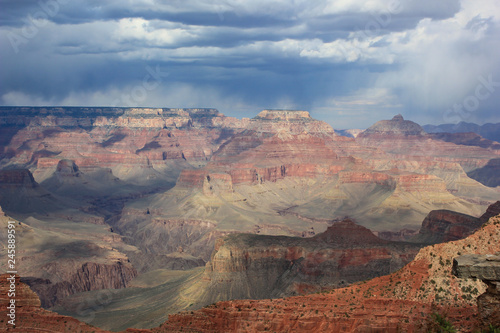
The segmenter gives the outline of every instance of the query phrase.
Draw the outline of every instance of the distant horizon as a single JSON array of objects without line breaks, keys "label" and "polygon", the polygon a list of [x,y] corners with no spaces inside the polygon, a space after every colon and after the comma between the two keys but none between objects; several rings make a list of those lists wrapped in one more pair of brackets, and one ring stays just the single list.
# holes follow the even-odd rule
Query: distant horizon
[{"label": "distant horizon", "polygon": [[[319,118],[315,118],[310,110],[286,109],[281,109],[265,108],[255,112],[254,116],[247,117],[235,116],[228,114],[215,107],[162,107],[140,106],[130,106],[125,107],[121,106],[88,106],[82,105],[78,106],[60,105],[39,105],[35,106],[25,105],[1,105],[0,109],[11,108],[78,108],[119,109],[184,109],[186,110],[197,109],[216,110],[225,116],[240,119],[247,118],[251,119],[257,116],[261,112],[266,110],[269,111],[275,111],[308,112],[314,119],[326,122],[336,130],[352,130],[356,129],[361,130],[365,130],[371,126],[364,127],[351,127],[347,128],[341,127],[336,127],[330,122]],[[405,120],[409,120],[416,123],[421,126],[434,126],[449,125],[470,124],[479,126],[483,126],[489,124],[499,124],[500,122],[488,122],[480,124],[472,122],[462,121],[455,123],[425,124],[421,124],[398,113],[389,118],[376,120],[372,125],[378,121],[383,120],[389,120],[398,115],[402,115]]]}]

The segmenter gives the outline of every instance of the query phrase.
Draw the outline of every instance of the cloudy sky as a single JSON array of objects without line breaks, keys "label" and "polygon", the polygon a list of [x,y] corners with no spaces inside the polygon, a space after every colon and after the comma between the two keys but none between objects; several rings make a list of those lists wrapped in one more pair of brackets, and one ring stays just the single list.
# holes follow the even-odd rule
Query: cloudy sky
[{"label": "cloudy sky", "polygon": [[398,113],[422,124],[436,124],[463,121],[482,123],[500,121],[500,1],[494,0],[165,0],[0,0],[0,105],[135,106],[170,107],[215,107],[228,116],[252,117],[262,109],[269,108],[309,110],[315,118],[327,121],[335,128],[364,128],[381,119],[387,119]]}]

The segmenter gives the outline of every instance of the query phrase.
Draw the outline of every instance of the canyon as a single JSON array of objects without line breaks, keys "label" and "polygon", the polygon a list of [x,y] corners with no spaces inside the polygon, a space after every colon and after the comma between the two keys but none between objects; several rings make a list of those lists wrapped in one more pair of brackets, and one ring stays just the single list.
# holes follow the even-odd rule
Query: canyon
[{"label": "canyon", "polygon": [[[495,182],[496,161],[500,159],[500,143],[470,134],[429,134],[419,125],[400,116],[378,122],[368,129],[350,137],[342,136],[327,123],[315,119],[306,111],[264,110],[251,119],[226,117],[215,109],[18,107],[1,107],[0,112],[0,198],[2,231],[9,219],[16,222],[21,247],[17,255],[22,285],[29,285],[44,307],[90,322],[104,329],[154,328],[179,311],[208,311],[207,304],[234,299],[275,299],[326,291],[395,272],[410,262],[424,245],[454,241],[473,235],[491,217],[497,215],[500,189]],[[77,309],[77,304],[87,304],[107,290],[112,290],[112,297],[95,312],[90,304]],[[1,236],[1,257],[6,258],[5,238]],[[142,321],[129,312],[134,306]],[[111,313],[117,327],[104,317]],[[93,312],[92,321],[84,314]],[[5,270],[6,259],[0,265]]]},{"label": "canyon", "polygon": [[439,329],[432,314],[443,316],[462,331],[472,331],[483,328],[477,317],[477,306],[474,299],[487,289],[483,282],[456,278],[451,271],[453,258],[459,254],[482,254],[497,253],[500,249],[499,245],[500,229],[500,215],[489,220],[481,229],[465,239],[431,246],[422,249],[412,262],[397,272],[386,276],[355,284],[349,287],[318,294],[274,300],[247,300],[221,302],[192,313],[183,313],[170,316],[169,320],[152,332],[177,332],[194,330],[200,332],[268,331],[321,332],[337,331],[348,332],[363,332],[373,330],[388,332],[425,332]]},{"label": "canyon", "polygon": [[[189,311],[171,315],[166,322],[152,329],[127,329],[126,332],[230,332],[243,331],[262,332],[266,331],[287,332],[291,330],[299,332],[362,332],[376,330],[387,332],[425,332],[439,330],[443,322],[436,318],[444,318],[447,322],[463,331],[475,331],[486,328],[479,315],[475,299],[486,290],[486,285],[479,280],[457,278],[452,272],[452,260],[459,255],[486,255],[500,252],[500,214],[492,217],[476,232],[463,239],[422,248],[411,262],[396,272],[388,275],[356,283],[350,286],[303,296],[261,300],[235,300],[219,302],[195,311]],[[57,314],[40,308],[40,302],[35,294],[17,278],[19,328],[36,332],[49,328],[53,330],[68,331],[77,329],[82,332],[109,332],[80,323],[75,319]],[[5,316],[7,298],[2,295],[0,314]],[[0,290],[5,291],[7,287],[6,275],[2,275]],[[339,234],[334,238],[343,239],[345,235]],[[4,329],[7,325],[3,320],[0,324]],[[324,237],[329,238],[333,236],[326,233]],[[494,322],[488,325],[499,325]]]}]

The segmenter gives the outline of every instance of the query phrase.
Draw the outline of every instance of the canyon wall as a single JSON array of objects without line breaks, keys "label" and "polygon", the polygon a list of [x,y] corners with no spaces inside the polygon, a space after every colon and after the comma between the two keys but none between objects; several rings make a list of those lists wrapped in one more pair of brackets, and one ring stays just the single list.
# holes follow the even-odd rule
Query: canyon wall
[{"label": "canyon wall", "polygon": [[442,316],[455,327],[468,332],[487,328],[481,326],[475,299],[486,289],[482,282],[455,278],[451,273],[452,260],[456,255],[472,253],[480,254],[497,253],[500,249],[500,216],[490,218],[488,224],[466,239],[427,247],[421,250],[414,260],[396,273],[355,284],[349,287],[318,294],[274,300],[245,300],[221,302],[194,312],[185,312],[170,316],[168,321],[152,331],[157,332],[176,332],[194,330],[200,332],[226,332],[243,331],[262,332],[266,331],[285,332],[292,330],[296,332],[370,332],[374,330],[384,332],[426,332],[441,329],[435,314]]},{"label": "canyon wall", "polygon": [[378,238],[366,228],[357,225],[351,220],[336,222],[323,233],[310,238],[300,238],[243,234],[230,235],[218,240],[210,259],[206,266],[204,280],[208,281],[207,292],[220,299],[279,297],[313,292],[340,286],[390,273],[402,267],[414,257],[420,247],[415,245],[384,241]]},{"label": "canyon wall", "polygon": [[[118,261],[114,263],[101,264],[90,262],[84,264],[79,268],[66,280],[54,283],[48,279],[24,277],[20,280],[29,285],[32,290],[36,292],[40,299],[42,307],[47,308],[54,306],[60,300],[70,295],[81,292],[104,289],[116,289],[125,288],[130,281],[137,275],[137,271],[128,263]],[[45,267],[47,271],[57,271],[58,267],[57,263],[52,263],[50,267]]]}]

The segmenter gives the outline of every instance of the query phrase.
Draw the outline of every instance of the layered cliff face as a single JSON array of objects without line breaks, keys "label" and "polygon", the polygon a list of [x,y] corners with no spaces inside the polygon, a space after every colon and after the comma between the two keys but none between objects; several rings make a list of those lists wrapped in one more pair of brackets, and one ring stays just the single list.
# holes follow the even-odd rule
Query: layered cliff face
[{"label": "layered cliff face", "polygon": [[220,299],[281,297],[288,295],[308,293],[328,288],[336,287],[396,271],[410,261],[420,248],[414,245],[395,243],[379,239],[369,230],[355,224],[351,219],[333,223],[326,231],[311,238],[299,238],[243,234],[231,235],[217,241],[210,260],[207,264],[204,279],[209,281],[206,291],[207,303]]},{"label": "layered cliff face", "polygon": [[[49,216],[39,214],[46,219],[36,218],[37,214],[27,217],[20,213],[16,219],[6,215],[0,217],[0,230],[7,230],[8,221],[15,221],[16,251],[16,270],[23,278],[38,294],[44,307],[52,306],[64,297],[78,292],[108,288],[123,288],[137,273],[130,263],[128,257],[123,253],[129,251],[137,251],[137,249],[124,243],[121,236],[111,232],[108,226],[93,220],[87,220],[88,215],[66,208],[66,212],[71,219],[60,213],[53,213],[51,209],[60,209],[57,202],[47,206]],[[0,254],[1,258],[7,258],[7,233],[1,232],[0,237]],[[7,271],[7,260],[2,260],[0,267],[3,271]],[[36,205],[44,205],[43,201]]]},{"label": "layered cliff face", "polygon": [[[483,148],[461,146],[432,139],[416,124],[398,117],[376,124],[372,129],[356,139],[340,137],[326,123],[314,120],[306,111],[265,110],[248,122],[244,130],[225,140],[204,166],[196,169],[188,168],[181,171],[175,187],[165,192],[131,201],[125,207],[118,219],[109,222],[115,227],[129,236],[133,243],[143,249],[147,247],[170,249],[177,246],[163,245],[165,241],[153,236],[146,242],[145,231],[151,230],[156,220],[190,220],[207,221],[213,224],[213,230],[200,229],[200,234],[188,232],[179,239],[186,239],[187,244],[205,244],[204,251],[194,250],[191,245],[185,247],[185,252],[196,256],[199,252],[210,253],[214,243],[197,240],[213,239],[212,232],[226,233],[241,232],[287,235],[312,235],[326,230],[329,220],[350,216],[375,232],[398,232],[403,229],[416,233],[430,210],[445,209],[479,216],[490,202],[498,199],[498,189],[488,188],[469,178],[461,165],[479,165],[491,157],[491,151]],[[464,149],[464,157],[458,154]],[[168,242],[177,243],[172,238]]]},{"label": "layered cliff face", "polygon": [[[0,127],[17,129],[5,134],[3,150],[3,164],[11,164],[27,166],[38,169],[34,176],[40,181],[44,181],[47,173],[46,169],[54,170],[61,159],[71,159],[80,167],[104,167],[113,169],[114,174],[124,180],[140,182],[142,173],[137,170],[146,169],[148,174],[142,177],[142,184],[153,177],[157,180],[174,180],[182,168],[190,167],[189,162],[194,164],[208,160],[221,143],[244,126],[248,120],[239,120],[226,117],[214,109],[161,109],[133,108],[0,108]],[[166,169],[175,173],[171,176],[162,172]]]},{"label": "layered cliff face", "polygon": [[[245,132],[233,138],[214,154],[213,161],[206,166],[204,170],[211,172],[228,173],[231,177],[232,183],[236,185],[243,184],[260,184],[264,182],[272,182],[289,177],[315,178],[320,176],[331,177],[351,163],[350,159],[341,159],[326,145],[325,140],[306,133],[294,135],[287,132],[279,132],[267,138],[259,138],[257,132]],[[241,145],[242,142],[254,142],[249,146]]]},{"label": "layered cliff face", "polygon": [[500,214],[500,201],[497,202],[489,206],[484,214],[479,217],[475,217],[448,210],[439,210],[431,211],[424,220],[418,234],[411,238],[411,242],[432,243],[439,243],[452,241],[462,239],[473,233],[491,218]]},{"label": "layered cliff face", "polygon": [[[95,290],[108,289],[116,289],[125,288],[132,279],[137,276],[137,272],[129,263],[120,260],[103,264],[91,262],[83,264],[80,268],[76,268],[73,274],[66,278],[59,278],[60,281],[54,283],[49,279],[31,277],[21,278],[22,282],[28,284],[32,290],[36,292],[40,299],[42,307],[48,308],[54,306],[61,300],[70,295],[77,293]],[[65,264],[51,263],[44,266],[44,270],[50,275],[68,275],[72,273]]]},{"label": "layered cliff face", "polygon": [[29,170],[23,169],[12,169],[10,170],[0,170],[0,186],[5,189],[10,189],[10,188],[14,189],[19,188],[35,188],[37,185],[32,175]]},{"label": "layered cliff face", "polygon": [[[205,269],[187,272],[174,281],[161,278],[158,286],[147,287],[140,290],[120,290],[113,293],[113,301],[101,305],[95,313],[95,320],[90,322],[101,327],[116,330],[128,327],[148,328],[159,324],[163,318],[182,309],[195,310],[217,301],[242,298],[273,298],[328,290],[334,287],[341,287],[359,280],[387,274],[400,268],[414,257],[420,247],[414,244],[390,242],[379,239],[370,230],[355,224],[352,220],[337,221],[325,231],[310,238],[243,234],[234,234],[219,238]],[[56,310],[64,314],[73,314],[84,319],[79,312],[84,312],[92,310],[78,305],[92,303],[96,293],[83,293],[66,299]],[[164,271],[158,270],[144,275],[149,282],[152,274],[162,275]],[[134,307],[134,320],[125,315],[130,307]],[[141,284],[134,281],[134,286]]]},{"label": "layered cliff face", "polygon": [[276,133],[291,134],[295,135],[303,133],[309,133],[316,136],[330,137],[334,135],[334,131],[331,126],[324,122],[312,118],[308,111],[284,110],[264,110],[251,120],[246,127],[249,130],[265,133]]},{"label": "layered cliff face", "polygon": [[411,121],[405,119],[400,115],[396,115],[390,120],[383,120],[379,121],[357,136],[359,138],[365,138],[369,137],[371,138],[378,137],[386,139],[389,136],[404,136],[406,137],[411,136],[415,136],[420,137],[426,134],[421,126]]},{"label": "layered cliff face", "polygon": [[[398,170],[423,175],[432,175],[437,177],[445,183],[446,191],[434,194],[430,197],[432,202],[441,202],[440,207],[431,208],[425,201],[417,205],[425,209],[424,216],[432,209],[446,209],[478,216],[482,211],[471,207],[463,201],[459,203],[456,199],[459,198],[468,202],[485,206],[497,200],[498,194],[498,189],[485,186],[490,184],[485,182],[486,178],[482,179],[475,177],[479,182],[469,177],[470,173],[479,170],[495,161],[498,157],[499,151],[490,147],[481,147],[481,145],[465,145],[452,142],[446,142],[446,136],[442,138],[425,133],[420,126],[412,122],[404,120],[400,117],[396,117],[391,120],[378,122],[357,137],[356,141],[360,146],[375,148],[378,152],[362,152],[352,155],[362,157],[374,170]],[[402,192],[403,201],[416,202],[408,197]],[[396,209],[402,202],[391,208]],[[487,171],[492,175],[492,171]],[[422,214],[422,209],[418,215]]]},{"label": "layered cliff face", "polygon": [[[492,159],[499,155],[499,151],[488,146],[483,148],[479,145],[461,145],[460,142],[447,141],[443,138],[425,133],[419,125],[411,121],[405,120],[400,116],[396,116],[391,120],[384,120],[378,122],[356,137],[356,141],[364,145],[377,148],[392,155],[392,159],[396,162],[403,161],[420,161],[425,169],[437,162],[458,163],[467,172],[476,169],[485,165]],[[402,167],[406,164],[402,162]],[[425,164],[430,162],[430,166]]]},{"label": "layered cliff face", "polygon": [[[359,276],[370,277],[373,270],[388,273],[388,267],[398,267],[408,259],[395,248],[387,249],[387,243],[379,244],[356,228],[335,231],[339,235],[358,234],[370,247],[366,248],[352,238],[336,247],[328,242],[342,241],[333,236],[313,237],[327,230],[332,220],[349,215],[377,232],[417,229],[430,210],[446,209],[479,216],[490,202],[498,200],[499,189],[489,188],[469,178],[466,173],[485,166],[499,154],[490,147],[467,146],[438,140],[422,132],[418,125],[398,117],[378,124],[356,139],[337,136],[330,126],[313,118],[305,111],[265,110],[253,119],[238,120],[224,116],[212,109],[33,108],[0,109],[0,143],[3,147],[0,163],[0,204],[6,212],[21,222],[23,249],[20,271],[40,294],[44,305],[53,304],[75,292],[122,286],[138,271],[142,274],[158,269],[189,269],[203,265],[209,260],[217,238],[238,232],[315,238],[299,240],[292,248],[280,245],[266,250],[252,243],[253,235],[238,236],[248,252],[231,243],[218,244],[218,259],[208,264],[205,278],[182,291],[182,308],[190,308],[188,300],[215,300],[218,295],[253,295],[247,288],[271,285],[275,281],[276,295],[300,293],[340,284],[340,272],[347,283]],[[444,235],[457,236],[456,229],[444,229]]]},{"label": "layered cliff face", "polygon": [[462,240],[432,246],[422,249],[413,261],[396,273],[318,295],[312,295],[274,300],[232,301],[221,302],[198,311],[182,313],[170,316],[168,321],[152,332],[176,332],[194,330],[201,332],[232,332],[241,330],[256,332],[270,331],[283,332],[292,330],[296,332],[325,332],[329,331],[358,332],[370,331],[375,329],[386,332],[426,332],[440,327],[432,315],[438,313],[450,321],[452,325],[465,331],[473,331],[481,329],[477,314],[476,297],[485,290],[485,285],[478,281],[458,279],[451,274],[452,259],[458,255],[472,253],[481,254],[496,253],[500,248],[500,216],[490,218],[489,223],[472,235]]},{"label": "layered cliff face", "polygon": [[426,243],[439,243],[462,239],[476,231],[483,223],[479,218],[468,215],[446,210],[436,210],[431,212],[424,220],[418,235],[412,239],[412,241]]},{"label": "layered cliff face", "polygon": [[7,332],[65,332],[100,333],[105,331],[81,322],[71,317],[58,315],[58,314],[40,308],[40,301],[36,294],[25,284],[20,282],[20,277],[16,275],[15,278],[15,308],[15,327],[7,322],[12,319],[8,316],[11,310],[7,308],[10,304],[11,298],[7,297],[12,286],[7,278],[11,278],[11,274],[2,274],[0,277],[0,316],[2,316],[2,320],[0,320],[0,330]]}]

